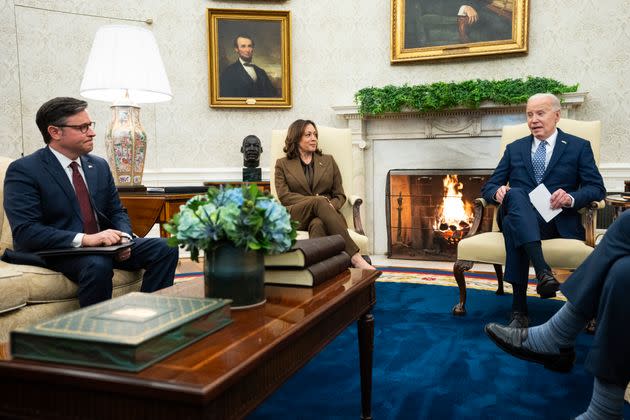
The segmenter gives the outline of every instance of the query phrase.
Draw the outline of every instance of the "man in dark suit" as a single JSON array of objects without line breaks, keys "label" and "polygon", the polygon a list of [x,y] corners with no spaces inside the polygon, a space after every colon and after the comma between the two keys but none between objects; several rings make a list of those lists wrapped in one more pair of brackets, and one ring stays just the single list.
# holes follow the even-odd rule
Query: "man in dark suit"
[{"label": "man in dark suit", "polygon": [[585,363],[586,369],[595,376],[592,398],[588,410],[577,419],[619,419],[623,418],[624,393],[630,380],[630,336],[627,332],[630,318],[630,306],[627,301],[630,287],[630,211],[622,214],[608,229],[602,241],[561,287],[562,293],[569,299],[554,316],[544,324],[531,328],[514,328],[492,323],[485,326],[485,332],[501,348],[510,354],[525,360],[542,364],[548,369],[564,372],[571,370],[576,356],[574,349],[575,340],[590,319],[597,318],[597,326],[595,336]]},{"label": "man in dark suit", "polygon": [[[528,126],[532,134],[507,145],[503,156],[493,174],[483,187],[481,193],[486,201],[500,204],[497,219],[505,240],[506,256],[505,279],[513,285],[512,326],[526,327],[528,323],[526,294],[529,265],[530,261],[534,267],[538,284],[537,291],[542,298],[554,297],[559,285],[544,259],[540,240],[560,237],[584,240],[585,234],[578,210],[592,201],[598,201],[604,198],[605,190],[602,178],[597,168],[591,147],[588,141],[563,132],[555,127],[560,118],[560,102],[553,94],[538,94],[529,98],[526,109]],[[533,206],[528,194],[542,182],[551,193],[550,208],[563,210],[547,224]]]},{"label": "man in dark suit", "polygon": [[237,61],[225,68],[220,75],[219,82],[219,96],[224,97],[277,97],[278,93],[276,89],[272,84],[266,72],[262,69],[252,63],[254,52],[254,40],[248,35],[240,34],[234,38],[234,49],[238,57]]},{"label": "man in dark suit", "polygon": [[112,256],[104,254],[84,255],[74,254],[37,260],[33,253],[42,250],[60,248],[108,246],[130,241],[132,232],[129,218],[120,201],[107,161],[89,153],[93,150],[94,124],[86,110],[87,102],[73,98],[59,97],[44,103],[37,112],[36,122],[47,146],[11,163],[7,170],[4,185],[4,207],[13,232],[14,247],[11,262],[36,263],[62,273],[79,286],[78,294],[80,305],[85,306],[109,299],[112,295],[113,268],[131,271],[145,269],[141,291],[150,292],[172,285],[178,258],[178,250],[167,246],[165,240],[158,238],[136,238],[132,246]]}]

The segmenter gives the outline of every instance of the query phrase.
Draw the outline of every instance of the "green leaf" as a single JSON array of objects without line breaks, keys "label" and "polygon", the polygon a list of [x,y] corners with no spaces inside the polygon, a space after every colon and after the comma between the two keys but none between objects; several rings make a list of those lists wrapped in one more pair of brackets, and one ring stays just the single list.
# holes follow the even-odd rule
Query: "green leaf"
[{"label": "green leaf", "polygon": [[563,93],[576,92],[579,85],[566,85],[554,79],[528,76],[524,79],[482,80],[478,79],[459,82],[440,82],[410,86],[406,85],[400,86],[387,85],[381,88],[367,87],[359,90],[354,94],[355,101],[359,106],[360,115],[375,115],[398,112],[408,110],[424,112],[447,109],[464,106],[471,108],[478,108],[483,101],[490,101],[502,104],[517,104],[526,102],[532,94],[549,92],[558,95]]}]

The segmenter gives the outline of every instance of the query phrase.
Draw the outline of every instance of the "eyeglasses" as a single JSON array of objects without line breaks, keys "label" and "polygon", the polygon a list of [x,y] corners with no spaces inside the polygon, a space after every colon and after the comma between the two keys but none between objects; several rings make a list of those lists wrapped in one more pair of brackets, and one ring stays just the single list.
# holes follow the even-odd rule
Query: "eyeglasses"
[{"label": "eyeglasses", "polygon": [[66,127],[73,128],[80,131],[80,132],[84,134],[87,133],[90,128],[94,130],[96,122],[89,122],[91,123],[87,123],[79,125],[55,125],[58,127]]}]

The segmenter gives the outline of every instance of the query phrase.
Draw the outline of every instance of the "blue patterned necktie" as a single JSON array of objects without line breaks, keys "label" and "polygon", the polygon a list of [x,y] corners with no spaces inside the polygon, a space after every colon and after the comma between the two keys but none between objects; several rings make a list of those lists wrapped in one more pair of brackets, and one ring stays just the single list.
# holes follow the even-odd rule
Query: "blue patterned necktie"
[{"label": "blue patterned necktie", "polygon": [[547,141],[541,141],[532,158],[532,163],[536,181],[539,185],[541,183],[545,169],[546,153],[546,149]]}]

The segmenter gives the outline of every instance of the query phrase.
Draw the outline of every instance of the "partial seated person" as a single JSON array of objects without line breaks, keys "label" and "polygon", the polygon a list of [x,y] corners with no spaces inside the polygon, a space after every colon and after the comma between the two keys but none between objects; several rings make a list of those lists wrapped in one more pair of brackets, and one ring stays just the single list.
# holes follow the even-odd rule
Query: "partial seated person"
[{"label": "partial seated person", "polygon": [[[602,177],[596,165],[590,142],[557,129],[556,125],[560,118],[560,103],[557,97],[551,94],[536,94],[529,98],[526,108],[527,124],[532,134],[507,145],[503,156],[493,174],[482,188],[481,192],[485,201],[500,204],[497,220],[504,237],[506,252],[505,280],[513,285],[513,297],[511,326],[527,327],[529,323],[526,294],[530,260],[534,268],[537,281],[536,289],[541,298],[555,297],[559,285],[544,257],[540,240],[556,238],[585,239],[585,233],[578,210],[593,201],[602,200],[605,196],[605,189]],[[541,183],[551,192],[550,208],[563,210],[547,224],[532,204],[528,194]]]},{"label": "partial seated person", "polygon": [[514,356],[529,361],[542,364],[547,369],[563,372],[571,371],[576,356],[574,345],[577,337],[589,320],[596,318],[597,322],[595,336],[585,362],[585,368],[595,376],[592,397],[586,412],[575,418],[582,420],[593,419],[623,419],[624,393],[630,381],[630,336],[627,331],[630,318],[630,274],[630,211],[622,214],[608,229],[603,239],[585,261],[578,267],[561,287],[561,291],[568,300],[552,318],[544,324],[530,328],[516,328],[492,323],[485,326],[486,333],[501,349]]},{"label": "partial seated person", "polygon": [[112,298],[113,268],[131,271],[145,269],[141,292],[152,292],[172,285],[178,260],[178,250],[167,245],[165,240],[160,238],[136,238],[131,248],[127,248],[114,255],[98,254],[39,258],[33,253],[43,250],[82,247],[110,246],[130,241],[132,233],[129,217],[121,204],[107,161],[90,153],[93,149],[94,125],[87,111],[87,102],[69,97],[57,97],[43,104],[36,113],[36,123],[47,146],[11,163],[7,170],[4,185],[4,208],[12,230],[15,251],[6,253],[2,258],[12,263],[35,264],[60,272],[78,285],[78,299],[82,307]]},{"label": "partial seated person", "polygon": [[292,219],[299,222],[298,230],[308,230],[311,238],[339,234],[344,238],[346,245],[345,251],[351,256],[352,265],[357,268],[374,269],[359,253],[359,248],[349,236],[345,219],[339,210],[346,201],[340,172],[333,157],[322,153],[318,146],[318,134],[315,122],[300,119],[289,125],[284,150],[286,157],[278,159],[275,165],[275,185],[279,200],[288,209]]}]

